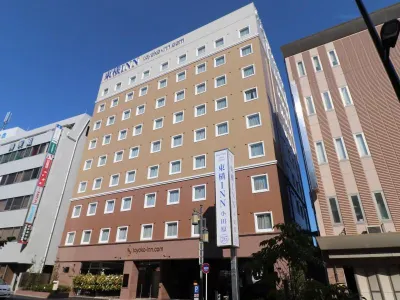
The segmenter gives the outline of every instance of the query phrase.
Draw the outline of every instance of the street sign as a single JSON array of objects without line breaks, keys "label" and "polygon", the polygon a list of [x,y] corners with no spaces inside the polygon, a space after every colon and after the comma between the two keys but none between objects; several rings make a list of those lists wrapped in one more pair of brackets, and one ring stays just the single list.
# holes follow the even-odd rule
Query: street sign
[{"label": "street sign", "polygon": [[57,144],[52,141],[53,142],[50,142],[49,148],[48,152],[53,155],[55,154],[57,146]]},{"label": "street sign", "polygon": [[204,263],[202,266],[202,270],[204,274],[208,274],[210,271],[210,265],[208,263]]}]

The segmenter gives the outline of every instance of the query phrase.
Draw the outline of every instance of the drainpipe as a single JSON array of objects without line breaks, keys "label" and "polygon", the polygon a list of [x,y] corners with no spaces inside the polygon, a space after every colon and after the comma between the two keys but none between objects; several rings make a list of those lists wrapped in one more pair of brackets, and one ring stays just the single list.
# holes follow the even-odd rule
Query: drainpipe
[{"label": "drainpipe", "polygon": [[[62,201],[65,191],[68,179],[71,169],[72,164],[75,154],[77,145],[84,131],[87,127],[87,126],[90,121],[90,119],[89,119],[79,134],[79,135],[75,143],[72,153],[67,172],[64,182],[62,190],[62,192],[59,199],[56,213],[53,222],[48,242],[46,248],[43,260],[41,261],[40,272],[41,274],[43,271],[49,250],[50,245],[56,223],[59,213]],[[66,136],[72,140],[73,140],[70,136]]]}]

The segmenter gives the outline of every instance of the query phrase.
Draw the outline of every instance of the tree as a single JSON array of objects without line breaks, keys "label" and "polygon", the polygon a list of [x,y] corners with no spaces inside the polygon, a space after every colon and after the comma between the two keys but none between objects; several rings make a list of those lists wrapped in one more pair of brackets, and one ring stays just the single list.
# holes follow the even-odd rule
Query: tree
[{"label": "tree", "polygon": [[312,234],[300,228],[298,224],[292,223],[278,224],[274,227],[280,234],[260,243],[261,250],[253,254],[252,268],[253,276],[257,281],[258,286],[264,287],[263,292],[263,299],[290,300],[331,300],[359,299],[356,295],[352,294],[347,287],[341,284],[336,284],[332,285],[310,278],[309,274],[310,268],[323,268],[324,264],[319,249],[314,246]]}]

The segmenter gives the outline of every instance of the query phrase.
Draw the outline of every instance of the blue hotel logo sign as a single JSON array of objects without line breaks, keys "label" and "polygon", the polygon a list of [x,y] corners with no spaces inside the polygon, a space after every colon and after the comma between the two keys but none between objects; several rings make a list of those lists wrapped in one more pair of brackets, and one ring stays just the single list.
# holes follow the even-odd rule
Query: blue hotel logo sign
[{"label": "blue hotel logo sign", "polygon": [[[139,57],[127,62],[106,72],[103,74],[103,78],[102,82],[106,81],[109,79],[113,78],[118,75],[130,70],[140,64],[140,57]],[[184,43],[184,38],[175,41],[151,52],[150,53],[143,56],[143,61],[146,61],[158,55],[168,51],[171,49],[176,47]]]}]

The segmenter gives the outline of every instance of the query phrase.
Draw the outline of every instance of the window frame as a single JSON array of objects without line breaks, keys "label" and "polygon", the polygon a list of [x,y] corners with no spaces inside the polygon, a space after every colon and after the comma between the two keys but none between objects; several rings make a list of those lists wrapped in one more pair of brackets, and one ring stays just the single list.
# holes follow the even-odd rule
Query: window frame
[{"label": "window frame", "polygon": [[[134,170],[129,170],[125,172],[125,184],[130,184],[135,182],[136,180],[136,173],[137,173],[136,169],[132,169]],[[128,173],[132,173],[130,172],[134,172],[134,177],[133,181],[129,181],[127,180],[128,178]]]},{"label": "window frame", "polygon": [[[150,77],[150,71],[148,68],[146,71],[145,69],[142,73],[142,74],[141,78],[144,79]],[[144,75],[147,73],[149,75]]]},{"label": "window frame", "polygon": [[[114,154],[113,163],[117,163],[123,161],[124,152],[123,148],[122,150],[115,151]],[[118,153],[121,152],[122,152],[121,160],[116,161],[118,160],[116,160],[117,156],[117,152]]]},{"label": "window frame", "polygon": [[[333,226],[338,226],[343,225],[343,219],[342,217],[340,208],[339,203],[337,197],[338,196],[328,196],[327,199],[331,220]],[[340,221],[341,222],[335,222],[332,208],[330,200],[331,198],[334,199],[335,199],[336,206],[337,208]]]},{"label": "window frame", "polygon": [[[150,179],[154,179],[159,177],[159,172],[160,166],[161,165],[158,164],[154,165],[148,166],[148,172],[147,177],[148,181]],[[150,173],[152,172],[150,172],[152,167],[157,167],[157,176],[153,177],[150,177]]]},{"label": "window frame", "polygon": [[[195,85],[195,95],[199,95],[205,93],[207,90],[207,85],[205,80],[204,82],[202,82],[198,84]],[[200,92],[198,92],[198,87],[202,85],[204,85],[204,91]]]},{"label": "window frame", "polygon": [[[139,116],[144,114],[145,113],[146,105],[147,104],[141,104],[137,106],[136,109],[136,116]],[[139,110],[142,106],[143,108],[143,112],[139,114]]]},{"label": "window frame", "polygon": [[[225,41],[224,37],[221,37],[214,40],[214,49],[220,48],[224,46],[225,46]],[[222,45],[219,45],[218,47],[217,42],[221,41],[222,39]]]},{"label": "window frame", "polygon": [[[165,71],[169,69],[169,61],[166,61],[160,64],[160,72],[161,72]],[[166,66],[165,70],[164,67],[163,69],[164,65],[166,65]]]},{"label": "window frame", "polygon": [[[353,133],[353,137],[355,142],[358,153],[360,158],[369,157],[371,157],[371,153],[366,140],[364,132],[359,132],[357,133]],[[365,155],[361,153],[360,146],[357,140],[357,136],[360,135],[361,135],[363,139],[367,152],[367,154]]]},{"label": "window frame", "polygon": [[[119,105],[119,97],[115,97],[117,98],[112,99],[110,103],[110,108],[111,108],[115,107]],[[116,103],[114,106],[114,102],[116,99]]]},{"label": "window frame", "polygon": [[[296,61],[296,65],[297,73],[299,78],[307,76],[307,74],[304,62],[303,60],[298,60]],[[299,67],[299,63],[301,63],[304,74],[301,74],[300,71]]]},{"label": "window frame", "polygon": [[[101,167],[105,165],[106,165],[107,161],[107,155],[100,155],[98,159],[97,167]],[[105,163],[101,165],[100,164],[101,158],[104,157],[105,157]]]},{"label": "window frame", "polygon": [[[94,179],[93,182],[92,186],[92,190],[97,190],[101,189],[103,178],[104,177],[98,177]],[[100,179],[100,187],[96,188],[95,187],[96,180],[97,180]]]},{"label": "window frame", "polygon": [[[245,90],[243,90],[244,102],[250,102],[258,99],[259,97],[258,88],[256,85],[255,87],[249,88]],[[246,98],[246,92],[253,90],[254,88],[255,90],[257,95],[256,98],[255,98],[248,100]]]},{"label": "window frame", "polygon": [[[142,86],[139,90],[139,97],[142,97],[147,95],[148,93],[148,85],[144,86]],[[145,88],[146,92],[146,93],[143,94],[143,91]]]},{"label": "window frame", "polygon": [[[196,234],[194,229],[195,227],[195,225],[193,224],[191,224],[191,237],[193,238],[197,238],[200,236],[200,232],[199,234]],[[199,226],[199,224],[195,224],[198,226]]]},{"label": "window frame", "polygon": [[[187,73],[185,69],[184,71],[183,71],[176,73],[176,82],[180,82],[186,80],[186,77]],[[179,75],[182,75],[180,74],[184,74],[184,78],[180,80],[179,79]]]},{"label": "window frame", "polygon": [[[108,116],[107,119],[106,126],[110,126],[115,124],[116,115],[110,115],[112,116]],[[113,121],[111,124],[110,121],[111,117],[113,120]]]},{"label": "window frame", "polygon": [[[366,221],[364,209],[363,207],[359,193],[352,193],[348,195],[349,200],[351,205],[354,218],[356,222],[356,224],[364,224]],[[362,221],[358,221],[352,198],[353,196],[357,196],[359,204],[363,218],[363,220]]]},{"label": "window frame", "polygon": [[[268,173],[264,173],[260,174],[253,175],[249,178],[251,178],[251,183],[252,193],[255,194],[260,193],[269,192],[270,190],[269,180]],[[267,189],[256,190],[255,185],[254,179],[261,176],[265,176],[267,184]]]},{"label": "window frame", "polygon": [[[129,151],[129,155],[128,159],[133,159],[139,157],[140,150],[140,146],[134,146],[130,148]],[[138,153],[137,156],[132,157],[131,154],[132,153],[132,149],[135,149],[136,148],[138,149]]]},{"label": "window frame", "polygon": [[[312,95],[308,96],[305,96],[304,99],[305,104],[308,117],[309,116],[316,115],[316,112],[314,100]],[[310,112],[307,100],[307,98],[310,98],[311,99],[311,103],[313,108],[313,112]]]},{"label": "window frame", "polygon": [[[173,114],[173,124],[178,124],[183,122],[184,120],[184,110],[179,111],[175,112]],[[182,113],[182,120],[180,121],[176,121],[176,115],[180,113]]]},{"label": "window frame", "polygon": [[[328,164],[328,159],[325,146],[323,140],[317,140],[319,141],[315,141],[314,144],[317,160],[318,165]],[[322,162],[319,157],[318,153],[318,149],[317,144],[320,143],[322,144],[323,152],[324,150],[325,161]]]},{"label": "window frame", "polygon": [[[100,129],[101,128],[102,120],[98,120],[94,123],[93,130],[94,131],[96,131]],[[97,126],[96,128],[96,124],[99,124],[98,128]]]},{"label": "window frame", "polygon": [[[117,173],[110,175],[109,183],[109,187],[114,187],[119,185],[120,177],[120,173]],[[117,176],[117,182],[116,184],[112,184],[113,178],[115,176]]]},{"label": "window frame", "polygon": [[[246,128],[249,129],[258,127],[262,126],[261,113],[259,112],[254,112],[256,113],[252,113],[245,116],[246,120],[245,118],[246,124]],[[260,123],[258,125],[250,126],[248,117],[254,116],[257,115],[259,116],[259,119]]]},{"label": "window frame", "polygon": [[[150,149],[150,153],[156,153],[161,152],[162,146],[162,140],[160,139],[156,140],[155,140],[150,143],[151,145]],[[158,151],[154,151],[153,148],[154,143],[157,143],[155,142],[159,142],[160,145],[160,149]]]},{"label": "window frame", "polygon": [[[207,71],[207,62],[203,62],[198,64],[195,66],[195,73],[196,75],[201,74]],[[201,66],[204,65],[205,69],[204,67],[204,71],[200,72],[199,71],[199,67]]]},{"label": "window frame", "polygon": [[[126,242],[127,240],[129,228],[129,226],[118,226],[117,229],[115,242],[117,243],[120,242]],[[126,228],[126,238],[123,240],[119,239],[119,235],[121,227],[122,228]]]},{"label": "window frame", "polygon": [[[245,66],[241,68],[241,71],[242,79],[245,79],[256,75],[256,71],[255,64],[251,64],[246,66]],[[249,68],[252,67],[253,69],[253,71],[254,73],[250,75],[246,76],[245,77],[244,71],[245,73],[245,69]]]},{"label": "window frame", "polygon": [[[340,61],[338,57],[337,53],[335,49],[330,49],[332,50],[328,50],[327,53],[328,58],[331,66],[332,68],[335,67],[340,66]],[[330,52],[333,52],[335,55],[337,63],[337,65],[333,65],[333,63],[330,57]]]},{"label": "window frame", "polygon": [[104,103],[102,103],[98,105],[97,112],[98,113],[105,111],[105,108],[106,104]]},{"label": "window frame", "polygon": [[[204,56],[206,53],[206,45],[202,45],[196,48],[196,57]],[[198,53],[200,52],[199,50],[204,48],[204,53]]]},{"label": "window frame", "polygon": [[[133,100],[134,98],[134,91],[130,91],[132,92],[128,92],[125,96],[125,102],[128,102]],[[129,99],[129,95],[132,95],[131,99]]]},{"label": "window frame", "polygon": [[[133,198],[132,196],[128,196],[126,197],[122,197],[121,200],[121,204],[120,211],[130,211],[132,207],[132,202]],[[130,199],[130,203],[129,208],[124,208],[124,200],[126,199]]]},{"label": "window frame", "polygon": [[[182,147],[183,145],[183,133],[179,133],[181,134],[177,134],[171,137],[171,148],[173,148]],[[174,138],[179,136],[180,136],[181,136],[181,141],[182,141],[180,145],[176,146],[174,146]]]},{"label": "window frame", "polygon": [[[331,94],[329,90],[325,90],[327,91],[321,92],[321,96],[324,108],[326,112],[331,111],[333,111],[335,109],[334,106]],[[326,106],[324,94],[327,93],[329,96],[330,101],[332,108],[330,109],[329,110]]]},{"label": "window frame", "polygon": [[[378,216],[379,220],[384,223],[385,222],[391,222],[392,220],[391,212],[390,212],[385,195],[384,196],[383,190],[376,190],[372,191],[372,196],[374,201],[374,205]],[[375,195],[376,193],[380,193],[382,197],[386,211],[388,215],[388,219],[383,219],[381,215],[381,213],[378,206],[377,200]]]},{"label": "window frame", "polygon": [[[207,154],[203,153],[205,154],[201,154],[193,156],[193,170],[197,170],[204,169],[207,167]],[[196,158],[201,157],[204,156],[205,161],[205,165],[202,167],[196,168]]]},{"label": "window frame", "polygon": [[[96,148],[97,146],[97,138],[90,140],[89,143],[88,150],[91,150]],[[95,146],[91,147],[93,141],[94,141],[94,145]]]},{"label": "window frame", "polygon": [[[220,75],[216,77],[215,76],[214,83],[214,88],[219,88],[227,85],[227,78],[226,74],[222,74],[224,75]],[[223,76],[225,79],[225,83],[222,85],[217,86],[218,79],[222,78]]]},{"label": "window frame", "polygon": [[[132,135],[133,136],[138,136],[142,134],[143,130],[143,123],[139,123],[141,124],[138,124],[133,127],[134,129]],[[141,129],[140,133],[136,134],[136,130],[138,126],[139,127],[140,125]]]},{"label": "window frame", "polygon": [[[206,127],[204,127],[196,129],[192,132],[194,132],[194,142],[199,142],[203,141],[207,139],[207,131]],[[204,130],[205,134],[205,138],[200,140],[196,140],[196,135],[197,131],[199,131],[200,130]]]},{"label": "window frame", "polygon": [[[339,90],[339,94],[340,96],[344,107],[353,106],[354,106],[354,102],[353,101],[352,96],[348,87],[348,85],[343,85],[345,86],[342,86],[338,88]],[[350,104],[346,104],[345,101],[345,99],[343,95],[342,88],[346,88],[349,98],[351,103]]]},{"label": "window frame", "polygon": [[[186,94],[186,93],[185,89],[181,89],[183,90],[176,91],[174,95],[174,102],[179,102],[185,100]],[[182,91],[183,93],[183,98],[178,100],[178,93],[179,95]]]},{"label": "window frame", "polygon": [[[66,235],[65,241],[64,245],[66,246],[70,246],[74,245],[74,243],[76,235],[76,231],[69,231],[71,232],[67,232]],[[73,234],[72,242],[70,243],[68,243],[68,239],[70,234]]]},{"label": "window frame", "polygon": [[[239,39],[243,38],[247,36],[249,36],[251,31],[250,30],[250,25],[248,25],[240,29],[238,29],[238,35]],[[248,31],[248,33],[243,36],[241,34],[242,31],[244,30],[247,29]]]},{"label": "window frame", "polygon": [[[183,173],[182,172],[182,159],[177,159],[179,160],[174,160],[169,162],[169,175],[174,175]],[[180,171],[178,172],[173,172],[175,173],[170,172],[172,171],[172,164],[176,162],[179,162],[180,164]]]},{"label": "window frame", "polygon": [[[180,203],[180,199],[181,193],[180,188],[174,188],[176,189],[171,189],[167,190],[167,205],[176,205]],[[178,191],[178,202],[171,202],[170,197],[170,193],[174,191]]]},{"label": "window frame", "polygon": [[[114,213],[115,209],[115,205],[116,203],[115,199],[109,199],[105,201],[104,214],[110,214]],[[107,211],[107,206],[109,205],[106,205],[110,202],[113,202],[113,206],[112,211]]]},{"label": "window frame", "polygon": [[[112,135],[113,134],[107,134],[103,136],[102,142],[102,146],[107,145],[109,145],[111,143]],[[106,138],[108,137],[110,138],[108,143],[106,143]]]},{"label": "window frame", "polygon": [[[226,64],[226,54],[225,54],[215,57],[213,61],[214,61],[214,68],[220,67],[221,66],[225,64]],[[222,61],[224,62],[218,65],[217,64],[217,59],[221,58],[222,56],[224,60]]]},{"label": "window frame", "polygon": [[[183,54],[178,56],[177,60],[177,64],[179,65],[185,63],[187,60],[187,54],[185,53]],[[184,55],[185,59],[185,60],[181,62],[180,60],[182,56],[183,57]]]},{"label": "window frame", "polygon": [[[131,115],[131,109],[126,109],[128,110],[125,110],[122,112],[121,121],[124,121],[130,119]],[[128,112],[129,112],[129,116],[125,118],[125,113]]]},{"label": "window frame", "polygon": [[[215,111],[220,111],[228,108],[228,97],[226,96],[222,97],[221,97],[217,99],[215,99]],[[226,101],[226,106],[223,108],[218,109],[217,105],[218,101],[222,100],[225,99]]]},{"label": "window frame", "polygon": [[[93,160],[94,159],[89,159],[85,161],[84,164],[83,171],[84,171],[88,170],[92,168]],[[87,162],[90,162],[90,166],[88,167],[86,166]]]},{"label": "window frame", "polygon": [[[126,128],[124,129],[119,130],[118,134],[118,138],[117,141],[119,141],[127,139],[128,135],[128,129]],[[124,132],[122,131],[126,131],[125,138],[121,138],[121,132]]]},{"label": "window frame", "polygon": [[[203,201],[205,201],[207,197],[207,184],[200,184],[196,185],[193,185],[192,188],[192,202]],[[195,196],[195,188],[199,187],[203,186],[204,186],[205,192],[205,196],[204,198],[196,199]]]},{"label": "window frame", "polygon": [[[322,72],[323,70],[322,64],[320,59],[319,55],[314,55],[311,57],[312,65],[313,63],[314,72],[319,73],[317,72]],[[314,58],[317,57],[321,70],[317,70],[317,66],[315,65]]]},{"label": "window frame", "polygon": [[109,91],[109,88],[104,88],[102,91],[102,95],[103,97],[107,95],[108,95]]},{"label": "window frame", "polygon": [[[263,157],[265,156],[265,148],[264,141],[257,141],[255,142],[249,143],[248,146],[249,159],[253,159]],[[258,144],[261,143],[263,148],[263,155],[259,155],[252,157],[251,154],[251,146],[253,145]]]},{"label": "window frame", "polygon": [[[167,221],[165,222],[164,239],[177,239],[179,235],[179,221]],[[176,224],[177,228],[177,232],[176,236],[169,236],[167,235],[168,231],[168,225],[171,224]]]},{"label": "window frame", "polygon": [[[82,205],[75,205],[73,208],[71,216],[71,218],[79,218],[82,212]],[[75,215],[76,209],[79,207],[80,208],[79,213],[77,216]]]},{"label": "window frame", "polygon": [[122,87],[122,82],[117,82],[114,87],[114,91],[119,91]]},{"label": "window frame", "polygon": [[[255,233],[259,233],[272,232],[274,231],[273,212],[271,211],[265,211],[263,212],[255,212],[253,213],[254,217],[255,227]],[[258,224],[257,217],[260,215],[265,215],[263,214],[268,214],[270,215],[271,223],[271,229],[260,229],[258,228]]]},{"label": "window frame", "polygon": [[[215,137],[217,137],[224,136],[229,134],[229,121],[222,121],[224,122],[220,122],[216,124],[215,125]],[[222,134],[218,134],[218,126],[226,123],[227,125],[227,132]]]},{"label": "window frame", "polygon": [[[251,42],[250,44],[248,44],[240,48],[240,57],[243,57],[253,54],[253,47]],[[243,49],[248,47],[249,47],[250,47],[251,51],[249,54],[243,55]]]},{"label": "window frame", "polygon": [[[152,208],[156,206],[157,196],[157,192],[149,192],[151,193],[146,193],[144,196],[144,208]],[[154,205],[148,205],[147,203],[147,199],[148,195],[151,195],[154,194]]]},{"label": "window frame", "polygon": [[[349,158],[346,146],[344,140],[343,136],[341,136],[333,138],[333,140],[337,156],[339,161],[345,161],[349,160]],[[345,158],[340,158],[339,151],[337,144],[337,140],[338,140],[340,139],[343,146],[344,151],[345,155]]]},{"label": "window frame", "polygon": [[[153,120],[153,130],[158,130],[163,128],[164,122],[164,117],[160,117]],[[161,127],[157,128],[156,127],[157,120],[158,121],[160,121],[161,119]]]},{"label": "window frame", "polygon": [[[92,216],[96,215],[98,204],[97,200],[96,202],[91,202],[88,204],[86,216]],[[90,208],[91,204],[95,204],[94,214],[93,212],[91,215],[90,211]]]},{"label": "window frame", "polygon": [[[81,242],[80,243],[81,245],[85,245],[90,244],[92,231],[91,229],[86,229],[88,230],[82,230]],[[89,240],[88,242],[84,242],[84,240],[85,232],[89,232],[90,233],[89,236]]]},{"label": "window frame", "polygon": [[129,79],[129,85],[134,84],[135,83],[137,79],[137,75],[132,75],[134,76],[130,76]]},{"label": "window frame", "polygon": [[[150,223],[146,224],[141,224],[141,228],[140,239],[141,241],[152,240],[154,228],[154,223]],[[150,226],[151,224],[151,237],[149,238],[145,238],[143,237],[144,229],[145,226]]]},{"label": "window frame", "polygon": [[[166,96],[162,96],[164,97],[160,97],[155,100],[156,103],[155,108],[156,109],[158,109],[166,106]],[[164,101],[164,105],[160,106],[158,106],[158,102],[163,99]]]},{"label": "window frame", "polygon": [[[109,242],[110,237],[111,233],[111,228],[101,228],[100,231],[98,243],[100,244],[104,244]],[[108,230],[108,237],[106,241],[103,241],[101,240],[103,231],[106,231],[104,230]]]},{"label": "window frame", "polygon": [[[158,83],[158,88],[159,90],[167,87],[168,85],[168,78],[166,77],[164,78],[159,80]],[[165,81],[165,86],[161,87],[161,82],[162,82]]]},{"label": "window frame", "polygon": [[[204,103],[194,106],[194,117],[199,117],[203,116],[207,114],[207,103]],[[205,110],[204,114],[198,115],[197,112],[197,108],[199,107],[203,106],[204,106]]]}]

